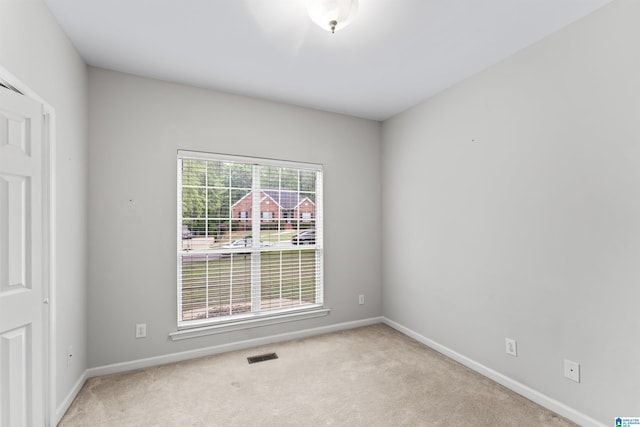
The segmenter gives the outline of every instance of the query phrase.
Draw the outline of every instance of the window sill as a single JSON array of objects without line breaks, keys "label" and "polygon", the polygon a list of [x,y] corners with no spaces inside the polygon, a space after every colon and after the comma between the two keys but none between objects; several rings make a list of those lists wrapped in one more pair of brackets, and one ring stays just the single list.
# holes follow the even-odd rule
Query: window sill
[{"label": "window sill", "polygon": [[308,319],[325,316],[329,314],[330,308],[319,307],[313,309],[302,311],[281,313],[272,315],[240,320],[226,323],[209,325],[180,330],[169,333],[169,337],[174,341],[211,335],[258,327]]}]

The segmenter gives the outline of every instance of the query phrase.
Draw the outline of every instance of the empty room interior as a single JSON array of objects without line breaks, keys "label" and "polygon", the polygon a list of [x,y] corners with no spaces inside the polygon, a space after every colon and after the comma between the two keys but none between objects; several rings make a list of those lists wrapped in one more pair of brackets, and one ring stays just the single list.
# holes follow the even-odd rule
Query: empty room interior
[{"label": "empty room interior", "polygon": [[[633,0],[336,0],[194,0],[0,0],[0,366],[0,425],[53,426],[103,410],[101,425],[446,425],[555,425],[614,426],[640,421],[640,68],[640,2]],[[120,413],[95,396],[113,379],[134,399],[152,398],[159,384],[184,377],[182,365],[193,379],[166,387],[177,396],[201,382],[206,391],[171,418],[158,406],[151,415]],[[289,398],[286,409],[259,401],[280,391]],[[188,418],[204,408],[210,419]],[[247,363],[248,355],[272,359]]]}]

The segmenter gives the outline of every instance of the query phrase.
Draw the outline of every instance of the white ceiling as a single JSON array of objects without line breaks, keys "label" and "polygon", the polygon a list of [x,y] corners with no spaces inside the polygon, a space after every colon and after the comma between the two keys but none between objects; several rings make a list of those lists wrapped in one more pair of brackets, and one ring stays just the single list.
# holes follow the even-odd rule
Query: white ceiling
[{"label": "white ceiling", "polygon": [[351,25],[333,35],[317,27],[308,17],[305,0],[44,0],[88,64],[128,73],[378,120],[393,116],[461,80],[468,77],[597,9],[612,0],[361,0],[357,16]]}]

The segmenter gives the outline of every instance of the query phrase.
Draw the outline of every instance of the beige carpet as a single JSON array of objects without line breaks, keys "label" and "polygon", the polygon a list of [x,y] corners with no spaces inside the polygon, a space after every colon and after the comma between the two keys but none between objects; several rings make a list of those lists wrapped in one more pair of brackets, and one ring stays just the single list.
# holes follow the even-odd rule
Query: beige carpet
[{"label": "beige carpet", "polygon": [[[82,426],[352,426],[576,426],[570,422],[384,325],[376,325],[309,338],[297,340],[125,373],[89,379],[59,425],[63,427]],[[276,351],[278,359],[248,365],[246,357]]]}]

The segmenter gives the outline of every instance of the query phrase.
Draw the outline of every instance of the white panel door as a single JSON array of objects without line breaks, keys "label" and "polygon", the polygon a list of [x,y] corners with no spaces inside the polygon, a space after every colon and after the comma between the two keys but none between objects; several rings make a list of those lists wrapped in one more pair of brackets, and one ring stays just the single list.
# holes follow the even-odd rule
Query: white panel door
[{"label": "white panel door", "polygon": [[45,317],[43,302],[44,291],[43,286],[42,172],[43,168],[42,149],[42,108],[40,104],[24,96],[0,87],[0,426],[4,427],[44,425],[44,341],[43,328]]}]

